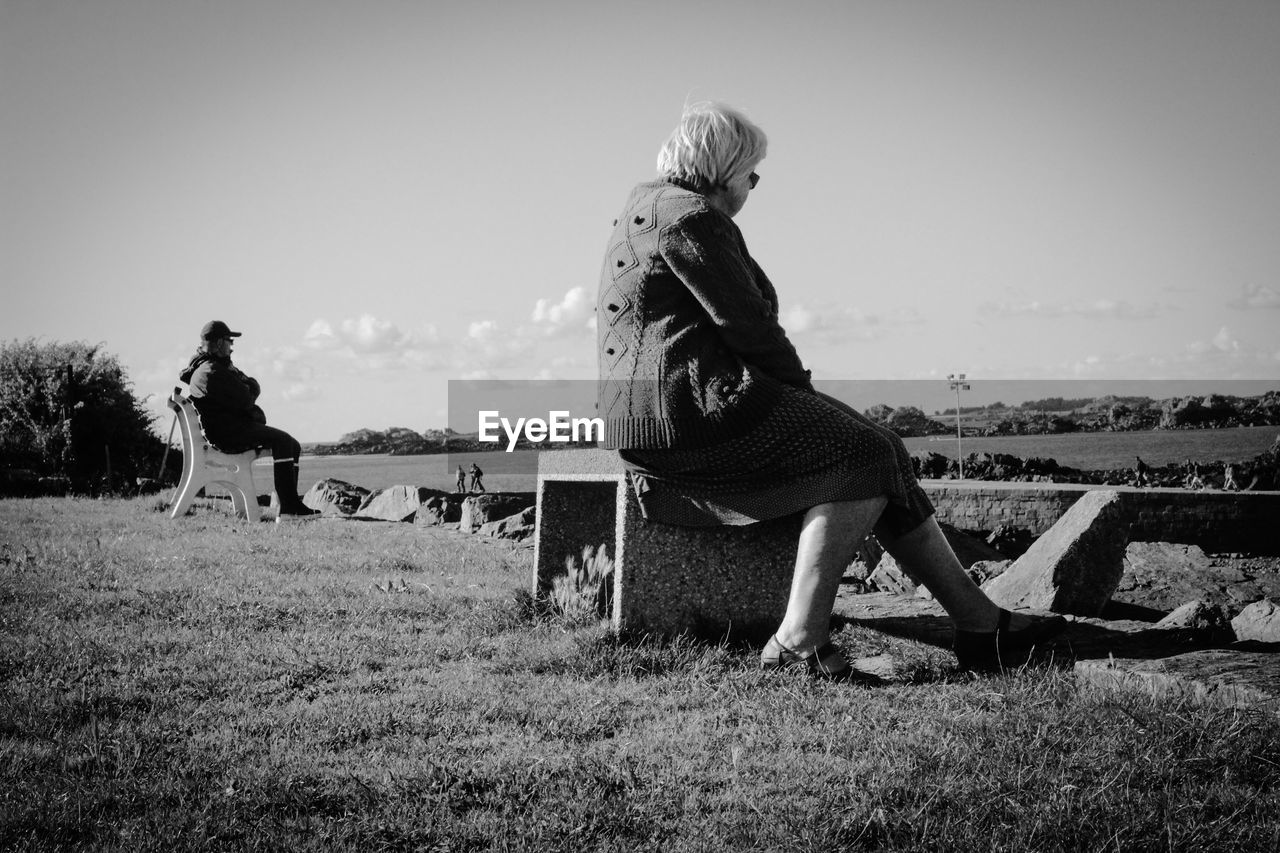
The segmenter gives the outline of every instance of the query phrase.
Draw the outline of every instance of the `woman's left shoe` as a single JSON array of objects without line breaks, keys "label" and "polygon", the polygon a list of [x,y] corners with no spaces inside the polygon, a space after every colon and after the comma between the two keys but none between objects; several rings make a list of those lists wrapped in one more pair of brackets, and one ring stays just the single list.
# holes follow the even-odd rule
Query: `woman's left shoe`
[{"label": "woman's left shoe", "polygon": [[998,672],[1002,669],[1015,668],[1025,664],[1034,648],[1065,630],[1069,623],[1061,616],[1037,618],[1029,625],[1016,631],[1008,630],[1012,614],[1007,610],[1001,609],[997,630],[988,632],[979,632],[956,630],[953,648],[961,669],[979,672]]},{"label": "woman's left shoe", "polygon": [[870,684],[882,684],[883,680],[873,675],[853,669],[831,642],[829,642],[805,655],[782,645],[775,634],[768,642],[761,654],[761,668],[768,670],[803,668],[814,678],[822,680]]}]

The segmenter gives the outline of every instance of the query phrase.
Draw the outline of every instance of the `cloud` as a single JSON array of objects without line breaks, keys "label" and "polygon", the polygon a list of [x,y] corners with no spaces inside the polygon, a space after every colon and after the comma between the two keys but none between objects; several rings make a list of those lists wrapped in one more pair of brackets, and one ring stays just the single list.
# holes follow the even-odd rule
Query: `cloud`
[{"label": "cloud", "polygon": [[1254,284],[1244,285],[1242,293],[1239,297],[1228,302],[1228,306],[1236,309],[1247,310],[1260,308],[1267,309],[1280,309],[1280,293],[1268,286]]},{"label": "cloud", "polygon": [[1210,355],[1216,353],[1239,353],[1243,349],[1240,343],[1233,335],[1228,328],[1224,326],[1211,339],[1206,341],[1202,340],[1194,341],[1186,345],[1186,352],[1194,356]]},{"label": "cloud", "polygon": [[980,313],[1011,317],[1020,316],[1035,316],[1048,318],[1079,317],[1094,319],[1140,320],[1153,319],[1166,311],[1165,306],[1155,303],[1135,305],[1126,301],[1103,298],[1087,302],[1051,303],[1035,300],[1027,302],[984,302],[979,305]]},{"label": "cloud", "polygon": [[537,299],[532,314],[532,320],[546,335],[558,335],[568,333],[576,333],[595,330],[595,304],[584,287],[579,286],[568,290],[559,303],[553,304],[545,298]]},{"label": "cloud", "polygon": [[365,313],[361,317],[344,319],[335,325],[323,318],[315,320],[304,334],[303,344],[310,354],[305,356],[299,349],[282,348],[276,352],[282,374],[305,380],[311,378],[309,373],[288,373],[290,362],[314,358],[316,353],[329,354],[344,360],[360,369],[410,368],[421,369],[439,366],[446,361],[446,348],[433,324],[410,332],[402,331],[393,322]]},{"label": "cloud", "polygon": [[917,324],[924,321],[919,311],[912,307],[900,308],[883,315],[866,313],[857,308],[841,305],[825,305],[813,306],[797,304],[782,311],[779,319],[782,326],[793,339],[806,339],[818,342],[828,342],[877,339],[894,327]]},{"label": "cloud", "polygon": [[292,383],[285,388],[281,394],[284,400],[291,402],[302,402],[315,400],[324,396],[323,392],[318,386],[305,383]]}]

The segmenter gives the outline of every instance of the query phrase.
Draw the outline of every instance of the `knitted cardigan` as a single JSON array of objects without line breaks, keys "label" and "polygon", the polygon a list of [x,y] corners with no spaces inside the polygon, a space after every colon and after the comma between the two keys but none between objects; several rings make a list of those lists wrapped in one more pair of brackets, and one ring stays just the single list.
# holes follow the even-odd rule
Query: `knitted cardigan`
[{"label": "knitted cardigan", "polygon": [[739,437],[761,421],[778,401],[784,383],[811,391],[810,376],[779,323],[777,291],[749,254],[738,226],[689,185],[670,179],[638,185],[631,193],[610,237],[601,275],[597,305],[598,349],[600,376],[598,410],[605,423],[603,446],[618,449],[698,448]]}]

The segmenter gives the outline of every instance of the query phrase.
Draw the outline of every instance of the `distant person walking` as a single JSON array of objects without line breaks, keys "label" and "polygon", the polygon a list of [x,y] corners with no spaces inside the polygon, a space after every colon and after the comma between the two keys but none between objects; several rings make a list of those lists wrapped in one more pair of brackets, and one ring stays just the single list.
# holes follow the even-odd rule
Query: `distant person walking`
[{"label": "distant person walking", "polygon": [[462,466],[463,465],[458,465],[456,475],[456,491],[460,493],[466,491],[466,474]]},{"label": "distant person walking", "polygon": [[471,491],[476,492],[484,492],[485,488],[483,484],[483,472],[476,463],[472,463],[471,468]]},{"label": "distant person walking", "polygon": [[1241,489],[1235,478],[1235,467],[1234,463],[1226,463],[1224,470],[1224,477],[1223,490],[1230,491],[1237,491]]},{"label": "distant person walking", "polygon": [[1144,487],[1150,484],[1149,471],[1149,466],[1139,457],[1135,455],[1136,464],[1135,468],[1136,482],[1136,486],[1140,487]]},{"label": "distant person walking", "polygon": [[235,453],[257,448],[269,448],[273,458],[274,484],[280,508],[278,518],[311,518],[321,513],[304,505],[297,491],[301,444],[289,434],[266,424],[266,415],[256,402],[260,393],[260,384],[231,363],[234,340],[243,333],[231,331],[226,323],[215,319],[201,329],[201,342],[189,365],[180,373],[180,379],[189,385],[189,395],[199,414],[202,429],[207,439],[222,452]]}]

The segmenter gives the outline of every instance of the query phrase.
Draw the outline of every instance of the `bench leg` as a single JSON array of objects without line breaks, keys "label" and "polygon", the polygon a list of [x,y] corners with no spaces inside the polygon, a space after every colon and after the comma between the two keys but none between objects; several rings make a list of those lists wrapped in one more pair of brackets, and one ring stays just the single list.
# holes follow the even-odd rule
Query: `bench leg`
[{"label": "bench leg", "polygon": [[178,518],[186,514],[190,508],[201,486],[197,485],[194,476],[187,475],[177,489],[177,497],[174,503],[170,518]]}]

